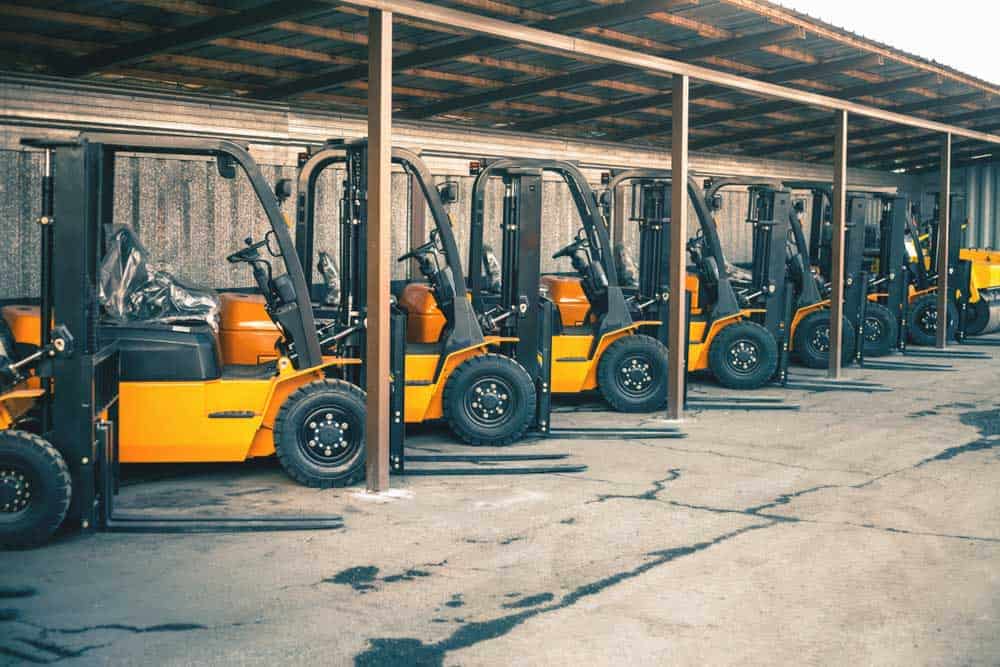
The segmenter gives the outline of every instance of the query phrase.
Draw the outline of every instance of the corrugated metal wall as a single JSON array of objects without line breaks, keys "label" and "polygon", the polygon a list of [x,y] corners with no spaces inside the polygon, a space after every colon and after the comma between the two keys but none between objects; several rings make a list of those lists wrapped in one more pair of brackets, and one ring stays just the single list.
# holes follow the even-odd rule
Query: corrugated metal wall
[{"label": "corrugated metal wall", "polygon": [[[1000,165],[988,162],[984,164],[954,169],[952,173],[952,194],[964,196],[968,223],[963,241],[965,246],[999,249],[1000,245]],[[922,219],[928,219],[933,211],[936,194],[940,189],[939,176],[936,172],[922,178],[920,185]]]}]

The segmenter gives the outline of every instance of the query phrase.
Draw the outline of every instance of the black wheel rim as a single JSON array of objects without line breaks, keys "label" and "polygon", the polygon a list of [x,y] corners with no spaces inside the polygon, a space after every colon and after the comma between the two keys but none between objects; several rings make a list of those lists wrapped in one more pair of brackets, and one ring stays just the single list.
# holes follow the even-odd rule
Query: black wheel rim
[{"label": "black wheel rim", "polygon": [[881,340],[884,335],[884,329],[882,321],[880,319],[873,317],[865,318],[864,333],[865,340],[869,342],[877,342]]},{"label": "black wheel rim", "polygon": [[0,465],[0,519],[12,520],[26,513],[30,508],[34,499],[34,494],[37,484],[37,480],[30,470],[12,464],[8,463]]},{"label": "black wheel rim", "polygon": [[918,319],[918,324],[922,331],[929,333],[936,333],[937,325],[937,309],[934,307],[924,307],[919,314]]},{"label": "black wheel rim", "polygon": [[746,375],[751,374],[760,366],[761,360],[761,351],[757,342],[746,338],[742,338],[733,342],[727,351],[726,358],[727,366],[736,373]]},{"label": "black wheel rim", "polygon": [[648,355],[636,353],[626,356],[622,361],[615,376],[615,382],[619,390],[626,395],[635,398],[643,397],[648,394],[654,385],[656,380],[653,360]]},{"label": "black wheel rim", "polygon": [[809,341],[810,345],[815,352],[822,354],[828,353],[830,348],[830,329],[828,325],[815,327]]},{"label": "black wheel rim", "polygon": [[313,410],[302,424],[299,430],[298,444],[300,449],[308,459],[322,466],[336,466],[354,457],[361,445],[362,426],[357,416],[349,411],[337,406],[328,406]]},{"label": "black wheel rim", "polygon": [[464,398],[463,405],[466,415],[476,424],[483,427],[495,427],[503,424],[511,419],[515,402],[514,393],[511,386],[505,379],[497,377],[484,377],[472,384]]}]

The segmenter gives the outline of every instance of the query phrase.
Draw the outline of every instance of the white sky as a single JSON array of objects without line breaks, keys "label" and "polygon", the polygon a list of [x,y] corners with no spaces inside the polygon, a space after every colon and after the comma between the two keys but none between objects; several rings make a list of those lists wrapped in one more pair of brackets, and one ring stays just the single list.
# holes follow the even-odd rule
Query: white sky
[{"label": "white sky", "polygon": [[781,4],[903,51],[936,61],[995,84],[1000,84],[1000,36],[997,32],[997,24],[1000,19],[1000,0],[947,0],[943,3],[917,0],[776,0]]}]

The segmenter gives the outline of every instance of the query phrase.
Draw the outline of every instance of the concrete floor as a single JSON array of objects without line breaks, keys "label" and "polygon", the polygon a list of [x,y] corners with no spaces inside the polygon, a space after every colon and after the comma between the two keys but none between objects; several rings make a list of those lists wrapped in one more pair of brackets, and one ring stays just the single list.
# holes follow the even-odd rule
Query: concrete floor
[{"label": "concrete floor", "polygon": [[[948,365],[943,370],[850,369],[848,377],[881,383],[894,391],[763,391],[802,406],[800,411],[707,410],[691,414],[683,440],[554,441],[517,447],[515,452],[572,452],[571,461],[588,464],[586,473],[535,477],[413,477],[394,480],[395,493],[374,498],[356,490],[315,491],[293,486],[274,466],[208,467],[122,489],[122,504],[198,513],[297,511],[340,514],[345,527],[336,531],[241,535],[101,535],[62,540],[44,549],[0,555],[0,660],[94,664],[292,663],[382,665],[766,663],[997,664],[1000,660],[1000,446],[999,347],[976,347],[994,359],[892,358],[888,363]],[[564,404],[556,425],[636,425],[649,419],[589,411],[589,404]],[[412,438],[415,447],[440,449],[443,439],[433,431]],[[707,384],[696,384],[692,396],[733,394]]]}]

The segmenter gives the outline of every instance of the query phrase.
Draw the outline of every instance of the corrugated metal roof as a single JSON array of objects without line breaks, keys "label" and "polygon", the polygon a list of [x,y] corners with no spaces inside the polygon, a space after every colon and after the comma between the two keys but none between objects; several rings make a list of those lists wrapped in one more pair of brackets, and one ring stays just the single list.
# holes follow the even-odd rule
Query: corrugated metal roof
[{"label": "corrugated metal roof", "polygon": [[[592,27],[573,31],[589,39],[671,57],[684,57],[685,49],[703,49],[698,63],[731,72],[835,96],[845,91],[864,103],[972,127],[994,128],[1000,116],[999,87],[762,0],[673,0],[662,11],[639,18],[621,18],[619,0],[443,0],[440,4],[522,24],[604,6],[606,13]],[[670,78],[649,72],[625,70],[603,78],[580,76],[576,82],[477,104],[468,97],[571,72],[585,72],[596,65],[533,47],[504,45],[396,72],[394,106],[403,116],[435,103],[435,119],[473,126],[524,128],[549,134],[663,144],[669,136],[669,103],[643,109],[643,97],[669,91]],[[85,74],[86,78],[126,80],[144,85],[253,97],[266,95],[277,87],[365,64],[367,23],[363,10],[332,5],[329,11],[253,27],[195,46],[173,49]],[[29,5],[0,2],[0,50],[9,69],[57,74],[74,56],[96,53],[177,29],[179,35],[198,23],[269,4],[260,0],[39,0]],[[832,128],[822,124],[831,114],[799,106],[765,114],[748,114],[766,100],[745,93],[693,84],[690,143],[699,150],[828,161]],[[858,119],[851,146],[857,166],[917,169],[936,160],[936,145],[928,145],[926,157],[912,155],[913,142],[921,133]],[[458,30],[398,16],[393,29],[397,56],[466,37]],[[356,79],[294,95],[291,103],[360,112],[365,108],[364,80]],[[882,62],[858,67],[833,69],[816,76],[780,79],[782,71],[868,54],[880,54]],[[751,48],[729,48],[729,40],[772,32],[787,25],[801,28],[804,34]],[[983,152],[978,144],[956,141],[956,163]],[[930,78],[901,89],[892,82],[930,73]],[[909,150],[905,158],[894,160],[893,153]]]}]

